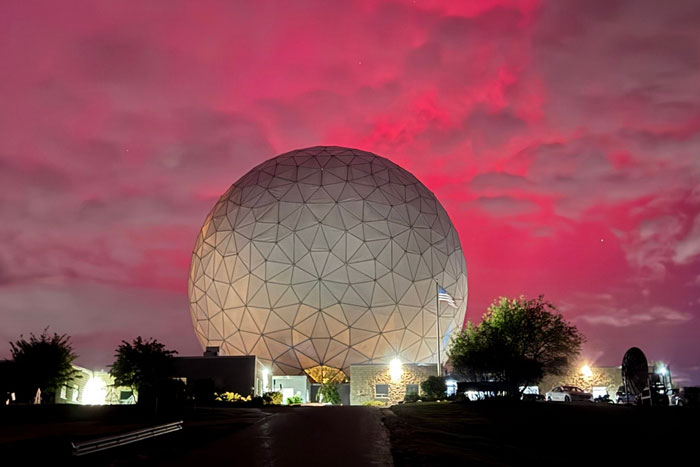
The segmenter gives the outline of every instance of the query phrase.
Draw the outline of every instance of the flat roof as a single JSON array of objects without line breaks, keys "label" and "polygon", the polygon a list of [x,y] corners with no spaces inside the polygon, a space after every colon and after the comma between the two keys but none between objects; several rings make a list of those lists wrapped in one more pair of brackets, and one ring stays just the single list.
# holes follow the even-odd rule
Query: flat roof
[{"label": "flat roof", "polygon": [[223,355],[225,356],[217,355],[204,355],[202,356],[176,356],[173,358],[180,359],[221,359],[255,359],[258,358],[254,355]]}]

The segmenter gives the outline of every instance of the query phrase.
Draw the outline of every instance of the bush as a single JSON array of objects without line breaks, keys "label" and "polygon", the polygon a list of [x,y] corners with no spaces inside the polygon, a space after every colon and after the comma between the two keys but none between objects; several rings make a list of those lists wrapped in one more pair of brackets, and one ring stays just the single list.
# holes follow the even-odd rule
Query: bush
[{"label": "bush", "polygon": [[419,394],[406,394],[404,398],[404,402],[409,403],[414,403],[421,399],[420,398]]},{"label": "bush", "polygon": [[366,401],[361,405],[366,406],[373,406],[377,407],[378,406],[386,406],[386,403],[382,401],[372,400],[368,400],[370,401]]},{"label": "bush", "polygon": [[250,405],[254,407],[262,407],[262,406],[267,404],[267,403],[263,397],[259,396],[255,396],[247,403]]},{"label": "bush", "polygon": [[326,382],[321,385],[318,391],[317,397],[317,401],[325,403],[329,403],[333,405],[337,405],[341,403],[340,396],[338,390],[337,384],[333,382]]},{"label": "bush", "polygon": [[448,402],[449,401],[458,402],[470,402],[470,400],[464,392],[460,393],[459,392],[447,397]]},{"label": "bush", "polygon": [[229,392],[225,392],[220,394],[215,393],[215,400],[221,402],[251,402],[251,396],[243,396],[237,393]]},{"label": "bush", "polygon": [[263,394],[263,398],[264,400],[266,405],[281,405],[283,401],[283,396],[281,392],[275,391],[273,392],[267,392]]},{"label": "bush", "polygon": [[443,399],[446,397],[446,391],[447,389],[444,377],[431,376],[421,383],[421,389],[426,399],[434,400]]},{"label": "bush", "polygon": [[287,398],[287,405],[292,405],[304,403],[301,397],[297,395],[294,395],[294,396]]}]

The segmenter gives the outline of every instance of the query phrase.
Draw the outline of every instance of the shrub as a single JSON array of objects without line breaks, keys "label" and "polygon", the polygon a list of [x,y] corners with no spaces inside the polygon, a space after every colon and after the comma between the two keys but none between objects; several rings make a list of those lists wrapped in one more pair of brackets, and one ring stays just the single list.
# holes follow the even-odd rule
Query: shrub
[{"label": "shrub", "polygon": [[247,403],[254,407],[262,407],[262,406],[267,404],[264,398],[260,396],[255,396]]},{"label": "shrub", "polygon": [[434,400],[446,398],[446,391],[447,389],[444,377],[431,376],[421,383],[421,389],[426,399],[430,399]]},{"label": "shrub", "polygon": [[243,396],[237,393],[229,392],[225,392],[220,394],[215,393],[215,400],[222,402],[251,402],[251,396]]},{"label": "shrub", "polygon": [[378,406],[386,406],[386,403],[382,401],[372,400],[368,400],[370,401],[366,401],[361,405],[366,406],[373,406],[377,407]]},{"label": "shrub", "polygon": [[263,398],[265,402],[265,404],[270,405],[281,405],[283,401],[283,396],[281,392],[275,391],[273,392],[267,392],[263,394]]},{"label": "shrub", "polygon": [[412,403],[417,402],[420,398],[419,394],[406,394],[404,398],[404,402],[408,403]]},{"label": "shrub", "polygon": [[299,404],[303,403],[303,401],[301,397],[297,395],[294,395],[294,396],[287,398],[287,404],[290,405]]},{"label": "shrub", "polygon": [[459,392],[447,397],[448,402],[449,401],[458,402],[470,402],[470,400],[464,392],[460,393]]},{"label": "shrub", "polygon": [[329,403],[333,405],[337,405],[341,403],[340,397],[336,383],[332,382],[326,382],[321,385],[318,391],[317,398],[318,402]]}]

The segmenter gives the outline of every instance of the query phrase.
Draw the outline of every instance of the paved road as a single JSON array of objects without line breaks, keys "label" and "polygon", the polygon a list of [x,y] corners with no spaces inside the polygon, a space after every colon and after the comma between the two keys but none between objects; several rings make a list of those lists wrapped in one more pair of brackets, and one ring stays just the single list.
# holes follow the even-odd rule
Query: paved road
[{"label": "paved road", "polygon": [[[381,420],[381,411],[371,407],[298,407],[278,412],[267,412],[261,420],[246,428],[217,439],[206,445],[187,452],[176,464],[188,467],[204,465],[229,466],[328,466],[393,466],[389,436]],[[173,465],[172,460],[167,465]]]}]

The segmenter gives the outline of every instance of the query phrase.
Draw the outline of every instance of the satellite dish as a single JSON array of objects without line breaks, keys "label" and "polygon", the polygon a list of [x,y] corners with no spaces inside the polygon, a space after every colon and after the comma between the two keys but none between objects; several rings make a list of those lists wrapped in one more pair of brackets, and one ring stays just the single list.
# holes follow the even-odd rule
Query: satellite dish
[{"label": "satellite dish", "polygon": [[622,377],[626,392],[638,396],[646,386],[648,381],[648,363],[643,351],[636,347],[631,347],[624,355],[622,363]]}]

